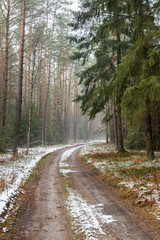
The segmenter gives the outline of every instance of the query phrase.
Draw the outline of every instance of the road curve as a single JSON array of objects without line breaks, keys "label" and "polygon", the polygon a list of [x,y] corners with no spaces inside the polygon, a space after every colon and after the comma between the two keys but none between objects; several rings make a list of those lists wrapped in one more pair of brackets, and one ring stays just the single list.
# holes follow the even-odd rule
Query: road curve
[{"label": "road curve", "polygon": [[[142,230],[135,219],[133,214],[127,211],[127,209],[123,207],[116,197],[113,196],[107,187],[95,179],[95,174],[86,169],[84,163],[82,163],[78,156],[79,154],[79,149],[73,148],[60,150],[50,155],[43,168],[41,169],[33,183],[26,194],[26,198],[19,210],[15,224],[15,230],[12,239],[25,240],[70,240],[74,239],[89,240],[158,240],[157,235],[154,237],[146,231]],[[70,182],[71,188],[67,186],[61,185],[61,182]],[[68,192],[68,196],[61,193],[65,186]],[[67,217],[67,211],[71,215]],[[61,181],[62,178],[68,181]]]}]

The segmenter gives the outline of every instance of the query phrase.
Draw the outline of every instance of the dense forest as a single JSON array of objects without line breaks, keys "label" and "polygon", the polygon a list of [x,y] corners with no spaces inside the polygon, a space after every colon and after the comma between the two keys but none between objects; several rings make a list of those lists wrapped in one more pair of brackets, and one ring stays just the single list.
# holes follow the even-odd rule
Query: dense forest
[{"label": "dense forest", "polygon": [[154,150],[160,150],[160,35],[159,22],[160,0],[79,0],[79,11],[73,11],[71,2],[54,0],[21,0],[0,0],[0,152],[12,147],[15,154],[18,146],[27,146],[27,150],[33,144],[51,144],[64,143],[70,140],[87,140],[94,137],[97,131],[105,125],[106,142],[115,143],[119,152],[125,152],[125,148],[142,149],[146,148],[148,160],[154,160]]},{"label": "dense forest", "polygon": [[83,113],[88,113],[91,119],[95,117],[97,113],[103,112],[106,125],[106,133],[107,141],[115,142],[119,152],[125,152],[124,144],[129,148],[138,148],[143,149],[146,147],[148,160],[154,159],[154,150],[160,150],[160,30],[159,22],[160,1],[148,0],[85,0],[81,2],[80,12],[76,13],[74,21],[71,25],[78,34],[69,38],[78,45],[77,49],[73,55],[73,59],[81,59],[85,67],[79,72],[80,83],[83,87],[82,93],[78,95],[77,100],[81,102]]},{"label": "dense forest", "polygon": [[67,1],[58,1],[40,0],[36,1],[28,0],[18,1],[12,0],[2,1],[0,3],[0,152],[4,151],[8,149],[12,149],[16,155],[18,145],[28,147],[33,145],[65,143],[71,139],[76,141],[76,139],[83,140],[87,140],[97,134],[97,130],[101,127],[101,123],[98,118],[93,121],[89,121],[87,115],[82,116],[79,103],[73,101],[77,96],[79,90],[77,73],[80,67],[79,63],[70,59],[71,53],[76,46],[70,43],[68,38],[71,31],[68,25],[73,16],[71,12],[71,4]]}]

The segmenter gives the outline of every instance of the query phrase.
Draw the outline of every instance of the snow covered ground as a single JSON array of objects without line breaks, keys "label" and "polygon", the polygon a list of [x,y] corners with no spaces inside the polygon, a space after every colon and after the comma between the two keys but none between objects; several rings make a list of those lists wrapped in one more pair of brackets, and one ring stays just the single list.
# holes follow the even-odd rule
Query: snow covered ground
[{"label": "snow covered ground", "polygon": [[118,181],[118,185],[124,186],[133,192],[137,193],[137,198],[135,204],[142,206],[146,204],[152,204],[153,206],[152,214],[155,215],[158,220],[160,220],[160,170],[157,170],[157,175],[149,173],[148,175],[140,177],[128,176],[130,177],[120,176],[119,174],[119,170],[124,169],[131,169],[154,168],[159,169],[160,165],[160,153],[156,152],[157,157],[156,161],[151,162],[147,161],[141,161],[140,159],[136,159],[136,155],[134,160],[129,157],[122,161],[121,162],[120,157],[118,161],[112,161],[112,158],[96,159],[96,154],[94,158],[90,157],[95,154],[111,153],[115,153],[115,147],[111,145],[99,144],[94,144],[90,143],[84,147],[81,151],[81,155],[87,159],[87,163],[91,164],[102,172],[104,175],[106,171],[110,171],[112,173],[111,176],[113,178],[117,177]]},{"label": "snow covered ground", "polygon": [[87,240],[98,240],[98,236],[101,235],[105,235],[105,233],[102,226],[104,224],[108,224],[116,221],[114,217],[111,215],[104,215],[103,213],[103,209],[104,205],[103,204],[91,205],[78,193],[79,192],[70,188],[67,188],[69,195],[68,194],[67,204],[67,208],[69,211],[72,221],[72,225],[75,230],[76,234],[83,234],[87,237],[84,238]]},{"label": "snow covered ground", "polygon": [[[73,144],[71,145],[60,145],[45,147],[40,147],[30,148],[29,153],[30,154],[24,155],[25,149],[19,148],[18,150],[19,156],[18,160],[13,161],[9,160],[12,158],[12,154],[0,154],[0,216],[3,212],[7,207],[7,204],[10,200],[10,208],[12,208],[12,205],[14,201],[14,197],[19,191],[23,191],[21,187],[26,180],[28,178],[36,164],[41,160],[41,158],[47,154],[66,147],[73,146]],[[4,221],[1,217],[0,221]]]}]

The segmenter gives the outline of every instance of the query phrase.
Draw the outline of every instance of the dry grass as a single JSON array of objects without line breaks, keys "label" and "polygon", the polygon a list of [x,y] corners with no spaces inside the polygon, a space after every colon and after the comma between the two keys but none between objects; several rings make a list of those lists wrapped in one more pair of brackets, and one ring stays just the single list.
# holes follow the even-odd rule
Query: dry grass
[{"label": "dry grass", "polygon": [[6,187],[6,183],[5,179],[1,178],[0,181],[0,190],[3,191],[4,191],[5,185]]},{"label": "dry grass", "polygon": [[18,155],[14,155],[10,157],[9,160],[10,161],[14,161],[18,160]]},{"label": "dry grass", "polygon": [[[152,211],[153,216],[159,216],[160,207],[158,207],[157,198],[158,193],[160,188],[160,166],[148,163],[145,153],[132,151],[125,153],[119,153],[113,152],[107,153],[92,151],[91,153],[81,157],[84,159],[82,160],[88,162],[88,164],[94,168],[99,168],[99,174],[101,179],[118,190],[120,197],[124,199],[128,199],[134,207],[142,208],[151,213]],[[97,165],[94,163],[99,163]]]}]

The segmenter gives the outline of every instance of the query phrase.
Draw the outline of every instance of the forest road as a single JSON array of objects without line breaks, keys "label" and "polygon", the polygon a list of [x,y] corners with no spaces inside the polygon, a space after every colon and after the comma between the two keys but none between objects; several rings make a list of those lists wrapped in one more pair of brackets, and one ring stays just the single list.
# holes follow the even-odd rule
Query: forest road
[{"label": "forest road", "polygon": [[[50,155],[43,168],[41,169],[26,195],[26,198],[19,210],[15,224],[15,232],[12,238],[20,240],[24,239],[31,240],[70,240],[74,239],[87,240],[143,240],[156,240],[160,239],[157,234],[148,233],[146,229],[141,227],[134,214],[127,210],[119,200],[105,185],[96,179],[96,174],[92,171],[86,168],[83,162],[80,160],[79,155],[80,148],[74,148],[60,150]],[[66,187],[67,194],[64,194],[64,188]]]}]

